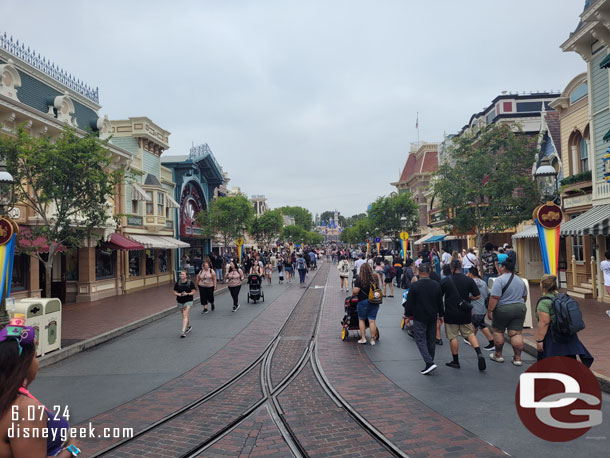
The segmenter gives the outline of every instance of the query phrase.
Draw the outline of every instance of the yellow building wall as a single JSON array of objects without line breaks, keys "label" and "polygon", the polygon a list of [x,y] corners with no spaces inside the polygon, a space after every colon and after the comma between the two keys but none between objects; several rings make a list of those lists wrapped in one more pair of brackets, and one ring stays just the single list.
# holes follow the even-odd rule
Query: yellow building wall
[{"label": "yellow building wall", "polygon": [[588,123],[588,97],[586,97],[570,107],[562,113],[560,118],[561,140],[561,151],[562,149],[561,159],[563,166],[563,173],[564,177],[574,174],[572,170],[572,164],[571,153],[569,145],[569,138],[575,130],[580,131],[582,135]]}]

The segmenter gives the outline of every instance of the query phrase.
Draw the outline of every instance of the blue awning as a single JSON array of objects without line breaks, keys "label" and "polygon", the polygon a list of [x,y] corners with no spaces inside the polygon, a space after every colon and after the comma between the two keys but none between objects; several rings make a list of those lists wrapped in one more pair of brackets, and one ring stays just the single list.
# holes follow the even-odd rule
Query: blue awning
[{"label": "blue awning", "polygon": [[428,243],[439,242],[443,240],[447,236],[443,235],[436,235],[427,240]]}]

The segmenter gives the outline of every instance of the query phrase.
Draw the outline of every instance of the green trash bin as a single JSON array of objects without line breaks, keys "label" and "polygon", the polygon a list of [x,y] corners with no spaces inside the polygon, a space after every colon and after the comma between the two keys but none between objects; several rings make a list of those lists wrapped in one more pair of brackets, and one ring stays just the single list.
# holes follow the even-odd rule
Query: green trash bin
[{"label": "green trash bin", "polygon": [[32,297],[24,300],[15,301],[14,309],[15,313],[24,315],[26,326],[30,326],[34,328],[37,341],[38,341],[37,352],[37,356],[41,356],[45,354],[45,339],[42,338],[44,334],[44,308],[41,302]]},{"label": "green trash bin", "polygon": [[44,341],[44,354],[61,348],[61,337],[62,305],[60,300],[56,298],[29,298],[25,299],[22,299],[22,302],[29,302],[41,304],[43,310],[42,327],[42,338],[38,341]]}]

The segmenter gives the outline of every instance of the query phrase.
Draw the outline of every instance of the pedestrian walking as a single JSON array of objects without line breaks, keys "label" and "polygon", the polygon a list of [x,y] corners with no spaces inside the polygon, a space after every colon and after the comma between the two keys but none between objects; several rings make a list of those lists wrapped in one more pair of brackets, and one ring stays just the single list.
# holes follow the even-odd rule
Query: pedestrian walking
[{"label": "pedestrian walking", "polygon": [[349,276],[350,267],[349,262],[343,254],[337,268],[339,270],[340,284],[340,289],[349,292],[348,282]]},{"label": "pedestrian walking", "polygon": [[299,275],[300,285],[301,287],[305,287],[305,279],[307,271],[307,268],[306,261],[302,254],[299,254],[296,262],[297,268]]},{"label": "pedestrian walking", "polygon": [[374,346],[379,336],[375,322],[379,308],[379,304],[372,304],[368,302],[370,290],[373,285],[379,288],[378,277],[373,270],[368,264],[363,264],[360,269],[360,273],[357,278],[354,284],[353,295],[358,297],[358,314],[361,339],[357,342],[360,344],[367,344],[366,333],[366,321],[368,318],[370,333],[370,344]]},{"label": "pedestrian walking", "polygon": [[233,307],[232,311],[235,312],[240,307],[239,300],[239,295],[241,287],[241,284],[245,277],[244,273],[239,267],[236,262],[232,260],[228,266],[228,271],[226,275],[226,278],[231,296],[233,300]]},{"label": "pedestrian walking", "polygon": [[600,264],[600,269],[602,270],[603,274],[605,290],[607,295],[610,296],[610,249],[605,251],[605,259]]},{"label": "pedestrian walking", "polygon": [[559,295],[557,284],[557,278],[553,275],[545,275],[541,278],[540,285],[542,296],[537,303],[536,310],[536,316],[538,320],[538,326],[536,330],[536,338],[538,354],[538,360],[554,356],[564,356],[576,359],[577,355],[585,366],[590,367],[595,360],[579,339],[577,333],[568,336],[558,335],[552,332],[552,324],[556,323],[557,317],[553,306],[553,302]]},{"label": "pedestrian walking", "polygon": [[215,271],[212,269],[209,261],[204,261],[201,271],[197,277],[197,281],[199,289],[201,304],[203,308],[202,313],[208,313],[207,306],[209,302],[212,311],[215,311],[214,298],[214,292],[217,287],[217,280]]},{"label": "pedestrian walking", "polygon": [[[384,296],[389,297],[394,297],[393,285],[392,283],[395,276],[396,272],[391,262],[385,263],[384,268],[383,274],[384,280],[383,286],[384,290],[383,289]],[[387,290],[388,284],[390,289],[390,295],[387,295]]]},{"label": "pedestrian walking", "polygon": [[[473,307],[471,320],[474,328],[475,336],[478,330],[480,330],[488,341],[487,345],[483,347],[486,350],[491,351],[495,348],[492,334],[488,326],[485,322],[485,318],[487,313],[487,306],[490,296],[490,292],[486,282],[481,279],[477,268],[471,268],[467,274],[469,278],[473,279],[480,293],[480,297],[472,302]],[[470,344],[468,340],[464,339],[465,343]]]},{"label": "pedestrian walking", "polygon": [[177,306],[181,313],[182,317],[182,324],[180,337],[185,338],[186,336],[192,329],[190,322],[190,310],[193,305],[194,295],[196,292],[196,288],[193,282],[188,277],[187,273],[184,269],[180,274],[179,280],[175,284],[173,290],[176,297]]},{"label": "pedestrian walking", "polygon": [[270,285],[271,285],[272,281],[272,276],[273,268],[270,262],[266,264],[265,265],[265,276],[267,280],[267,284]]},{"label": "pedestrian walking", "polygon": [[450,265],[451,260],[452,256],[447,248],[442,248],[441,261],[441,270],[442,272],[442,268],[446,265]]},{"label": "pedestrian walking", "polygon": [[213,256],[211,259],[213,269],[214,268],[216,275],[217,281],[223,282],[223,260],[221,256],[214,254],[211,255]]},{"label": "pedestrian walking", "polygon": [[499,265],[498,263],[499,259],[497,255],[493,250],[493,245],[490,241],[485,244],[484,250],[482,254],[482,260],[484,279],[484,281],[487,285],[489,278],[497,278],[499,270]]},{"label": "pedestrian walking", "polygon": [[378,285],[382,285],[384,281],[383,278],[383,274],[385,266],[385,265],[381,256],[377,256],[375,259],[375,265],[374,270],[378,277]]},{"label": "pedestrian walking", "polygon": [[492,360],[501,363],[505,362],[502,356],[504,341],[504,332],[508,329],[508,335],[514,352],[513,365],[522,366],[521,356],[523,345],[522,331],[527,309],[525,303],[527,296],[526,286],[522,279],[514,274],[515,265],[508,258],[500,267],[500,275],[493,283],[488,310],[488,318],[492,320],[492,327],[495,347],[495,351],[489,355]]},{"label": "pedestrian walking", "polygon": [[461,367],[459,361],[459,347],[458,336],[460,335],[467,340],[476,352],[478,361],[478,368],[481,372],[486,369],[486,363],[479,346],[471,319],[472,308],[471,301],[480,298],[480,293],[474,281],[463,274],[462,275],[460,262],[455,262],[451,264],[452,274],[441,280],[441,286],[443,291],[445,303],[445,313],[444,317],[445,325],[445,332],[450,344],[450,348],[452,355],[452,361],[446,363],[446,366],[459,369]]},{"label": "pedestrian walking", "polygon": [[394,260],[393,265],[395,272],[395,283],[397,288],[401,288],[401,283],[403,272],[403,259],[400,257],[395,257]]},{"label": "pedestrian walking", "polygon": [[442,288],[438,282],[434,281],[429,278],[431,264],[423,264],[420,269],[420,276],[419,280],[412,283],[407,296],[406,312],[406,316],[413,317],[413,329],[415,341],[418,349],[425,363],[425,368],[419,372],[425,376],[437,368],[434,361],[436,344],[435,339],[437,326],[437,322],[442,323],[444,312]]},{"label": "pedestrian walking", "polygon": [[468,249],[468,252],[463,255],[462,262],[461,271],[468,272],[471,267],[478,267],[479,263],[479,260],[474,251],[472,247]]}]

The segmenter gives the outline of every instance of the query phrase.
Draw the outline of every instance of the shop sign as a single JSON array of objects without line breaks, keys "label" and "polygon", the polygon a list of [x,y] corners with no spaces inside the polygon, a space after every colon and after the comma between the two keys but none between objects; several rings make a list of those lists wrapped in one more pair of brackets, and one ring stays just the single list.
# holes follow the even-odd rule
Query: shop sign
[{"label": "shop sign", "polygon": [[143,225],[143,221],[142,217],[138,216],[128,216],[127,219],[127,224],[131,226],[141,226]]},{"label": "shop sign", "polygon": [[563,199],[563,206],[565,209],[588,205],[592,203],[592,194],[584,194],[573,196],[567,197]]}]

